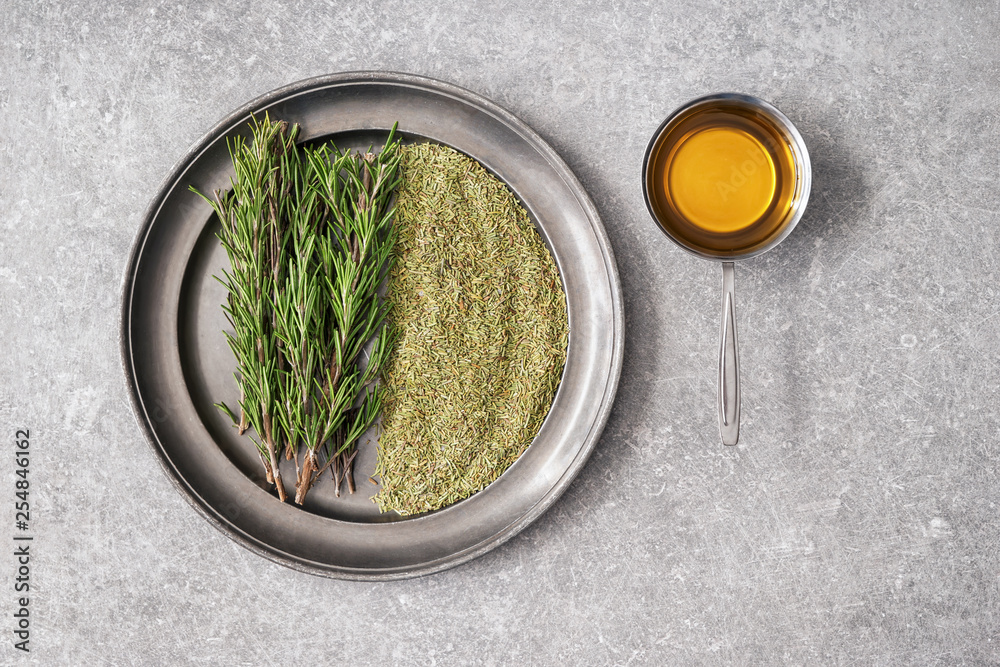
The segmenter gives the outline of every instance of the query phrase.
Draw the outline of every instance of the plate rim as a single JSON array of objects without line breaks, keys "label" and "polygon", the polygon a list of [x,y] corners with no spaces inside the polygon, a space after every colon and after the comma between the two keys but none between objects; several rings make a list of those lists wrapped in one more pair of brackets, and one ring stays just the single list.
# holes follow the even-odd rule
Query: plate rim
[{"label": "plate rim", "polygon": [[[164,472],[175,488],[210,524],[239,545],[269,560],[298,571],[333,578],[366,581],[385,581],[428,575],[463,564],[503,544],[537,519],[561,497],[589,459],[607,423],[620,380],[624,351],[624,305],[618,268],[609,238],[596,208],[583,186],[567,164],[541,136],[513,114],[484,96],[454,84],[431,77],[393,71],[363,70],[327,74],[292,82],[258,96],[229,113],[199,138],[170,169],[158,185],[156,193],[143,213],[142,221],[133,238],[121,283],[118,335],[123,377],[134,418]],[[607,381],[595,419],[580,450],[559,478],[529,510],[481,543],[426,563],[374,570],[322,563],[273,547],[222,518],[177,470],[150,424],[150,415],[139,394],[133,362],[130,332],[132,299],[137,268],[152,227],[173,185],[209,146],[230,127],[263,108],[314,89],[352,83],[400,85],[430,90],[453,97],[486,111],[526,139],[531,146],[540,152],[573,194],[586,214],[603,256],[611,293],[612,351]]]}]

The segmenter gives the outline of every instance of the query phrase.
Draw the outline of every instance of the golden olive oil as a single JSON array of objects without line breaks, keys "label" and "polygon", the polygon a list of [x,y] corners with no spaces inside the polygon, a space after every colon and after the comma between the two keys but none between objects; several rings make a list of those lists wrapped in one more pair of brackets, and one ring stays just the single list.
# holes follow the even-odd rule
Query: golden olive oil
[{"label": "golden olive oil", "polygon": [[794,156],[788,143],[768,119],[752,110],[720,102],[695,108],[671,122],[655,144],[649,158],[647,174],[647,190],[656,218],[676,238],[693,249],[716,253],[746,253],[764,245],[784,228],[791,218],[796,179]]}]

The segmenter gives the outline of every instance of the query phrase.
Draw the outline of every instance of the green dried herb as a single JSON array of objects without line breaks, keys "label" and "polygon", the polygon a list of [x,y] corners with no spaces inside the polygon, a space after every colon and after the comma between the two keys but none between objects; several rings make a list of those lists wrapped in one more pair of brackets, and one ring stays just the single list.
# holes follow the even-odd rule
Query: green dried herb
[{"label": "green dried herb", "polygon": [[[287,498],[279,467],[279,453],[296,462],[296,503],[303,503],[307,492],[327,467],[331,467],[337,496],[344,478],[351,493],[355,492],[352,472],[356,442],[379,413],[383,394],[375,382],[393,344],[393,329],[384,325],[389,306],[381,302],[377,291],[393,261],[392,194],[397,182],[398,146],[392,132],[379,155],[342,153],[330,144],[301,150],[294,145],[299,127],[266,118],[252,123],[253,143],[237,140],[229,146],[236,173],[230,192],[216,192],[212,204],[223,226],[218,235],[232,263],[220,281],[229,291],[224,309],[234,333],[226,332],[227,341],[237,358],[241,414],[239,418],[225,404],[219,404],[243,433],[250,426],[269,482],[275,483],[280,500]],[[362,349],[374,338],[367,359],[361,360]]]},{"label": "green dried herb", "polygon": [[376,472],[383,487],[373,499],[382,510],[408,515],[434,510],[470,496],[496,479],[515,461],[534,438],[553,401],[566,357],[568,326],[565,298],[556,266],[529,217],[506,186],[475,161],[447,147],[425,144],[403,147],[396,207],[397,261],[390,273],[388,298],[399,338],[386,364],[383,416]]}]

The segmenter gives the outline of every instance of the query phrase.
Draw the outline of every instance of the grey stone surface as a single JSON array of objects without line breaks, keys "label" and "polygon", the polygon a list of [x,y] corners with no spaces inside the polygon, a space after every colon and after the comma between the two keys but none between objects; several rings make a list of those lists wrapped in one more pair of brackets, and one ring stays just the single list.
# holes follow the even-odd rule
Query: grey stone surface
[{"label": "grey stone surface", "polygon": [[[34,542],[31,655],[12,649],[13,557],[0,558],[0,663],[52,665],[323,665],[1000,664],[1000,441],[998,94],[1000,90],[1000,16],[991,2],[716,3],[216,2],[52,3],[19,1],[0,11],[0,417],[7,544],[13,534],[13,430],[31,428]],[[196,514],[165,477],[134,421],[122,382],[117,343],[118,294],[127,255],[147,203],[176,159],[222,116],[261,93],[307,76],[357,69],[400,70],[442,78],[488,96],[536,128],[577,172],[600,211],[619,260],[629,336],[619,397],[595,456],[565,496],[543,518],[508,544],[458,569],[416,580],[371,584],[326,580],[285,569],[236,546]],[[662,117],[686,99],[723,89],[750,93],[772,101],[797,123],[813,155],[815,190],[801,226],[776,250],[736,267],[744,407],[741,445],[724,449],[718,439],[714,402],[721,270],[670,245],[647,219],[638,183],[642,150]]]}]

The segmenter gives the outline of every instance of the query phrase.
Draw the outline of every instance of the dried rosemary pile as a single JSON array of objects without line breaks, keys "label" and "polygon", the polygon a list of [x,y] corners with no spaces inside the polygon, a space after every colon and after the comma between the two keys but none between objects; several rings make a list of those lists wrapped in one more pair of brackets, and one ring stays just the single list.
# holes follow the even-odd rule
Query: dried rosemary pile
[{"label": "dried rosemary pile", "polygon": [[[219,404],[242,433],[250,428],[269,482],[273,482],[282,501],[287,498],[279,464],[281,457],[295,462],[295,501],[301,505],[314,482],[330,467],[338,496],[343,479],[354,493],[352,470],[357,441],[378,415],[383,397],[376,381],[393,342],[392,328],[384,325],[389,305],[380,302],[377,290],[392,263],[395,238],[390,205],[399,161],[399,144],[391,135],[379,155],[342,153],[330,145],[299,149],[295,142],[299,127],[266,118],[254,122],[252,142],[237,140],[229,146],[236,173],[230,192],[217,192],[211,202],[221,223],[219,237],[232,265],[220,280],[229,292],[224,308],[233,331],[225,334],[238,363],[237,378],[241,393],[239,418],[229,407]],[[361,353],[374,337],[366,361]]]},{"label": "dried rosemary pile", "polygon": [[552,404],[566,356],[568,327],[565,299],[556,265],[527,215],[507,187],[475,161],[449,148],[426,144],[403,147],[396,207],[397,261],[390,272],[389,293],[398,340],[385,366],[385,394],[377,467],[382,487],[374,499],[381,510],[409,515],[437,509],[472,495],[500,476],[530,444]]}]

